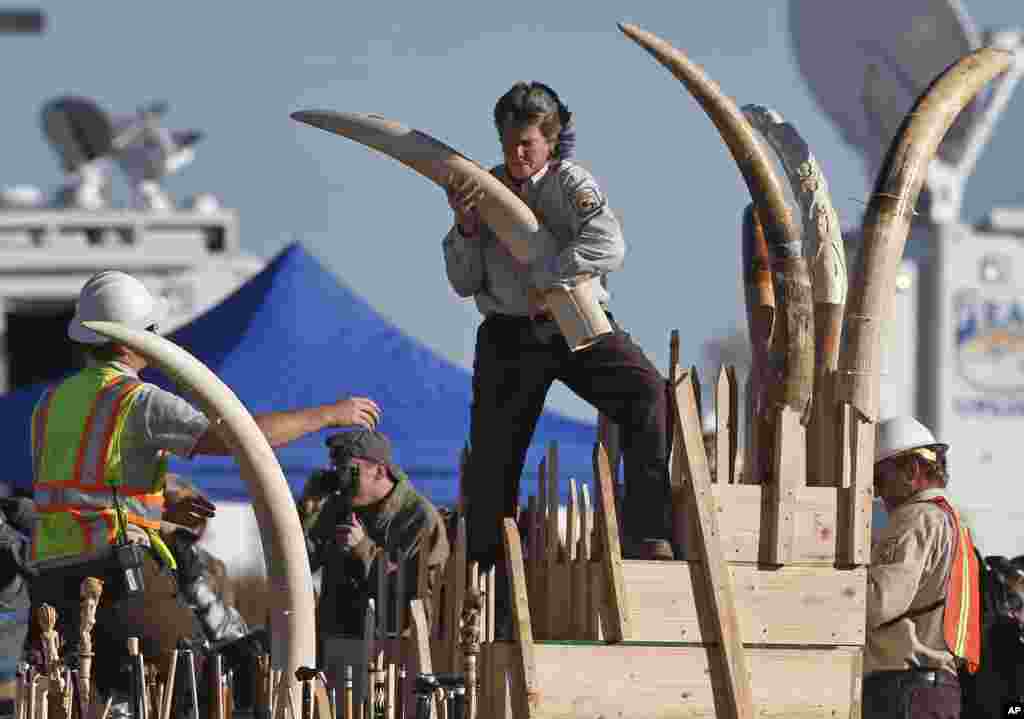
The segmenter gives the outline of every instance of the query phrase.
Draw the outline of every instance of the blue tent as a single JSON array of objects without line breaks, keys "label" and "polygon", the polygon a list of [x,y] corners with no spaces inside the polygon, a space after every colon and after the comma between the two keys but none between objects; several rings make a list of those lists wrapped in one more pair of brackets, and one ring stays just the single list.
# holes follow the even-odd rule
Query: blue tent
[{"label": "blue tent", "polygon": [[[296,242],[285,249],[263,270],[224,301],[172,334],[169,338],[189,350],[231,387],[252,413],[324,404],[348,395],[372,397],[384,412],[379,429],[392,437],[396,460],[435,503],[452,504],[457,496],[459,454],[469,434],[470,374],[407,336],[332,275]],[[595,426],[549,412],[541,418],[529,456],[522,491],[533,493],[534,471],[549,440],[558,440],[562,487],[570,476],[590,478]],[[29,417],[43,385],[20,389],[0,399],[0,424],[7,439],[4,480],[23,488],[30,482]],[[232,458],[206,457],[175,461],[172,469],[193,479],[216,499],[244,499],[248,496]],[[326,463],[324,440],[330,431],[310,435],[276,451],[293,491],[298,493],[310,472]],[[146,369],[145,379],[175,390],[162,374]]]}]

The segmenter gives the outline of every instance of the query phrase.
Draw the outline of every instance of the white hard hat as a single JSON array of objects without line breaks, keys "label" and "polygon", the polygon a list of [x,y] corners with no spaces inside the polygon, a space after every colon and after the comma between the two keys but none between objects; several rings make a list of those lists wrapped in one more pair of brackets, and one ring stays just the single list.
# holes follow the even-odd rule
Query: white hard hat
[{"label": "white hard hat", "polygon": [[891,457],[919,448],[932,448],[941,449],[940,454],[948,450],[948,445],[936,441],[932,432],[915,418],[908,416],[898,416],[883,421],[878,425],[876,434],[875,459],[875,464]]},{"label": "white hard hat", "polygon": [[144,330],[163,321],[167,313],[167,301],[161,297],[154,297],[138,279],[120,271],[104,271],[92,277],[82,288],[76,307],[75,315],[68,325],[68,335],[73,341],[93,345],[107,344],[109,339],[90,330],[81,323],[91,321],[105,321],[118,323],[134,329]]}]

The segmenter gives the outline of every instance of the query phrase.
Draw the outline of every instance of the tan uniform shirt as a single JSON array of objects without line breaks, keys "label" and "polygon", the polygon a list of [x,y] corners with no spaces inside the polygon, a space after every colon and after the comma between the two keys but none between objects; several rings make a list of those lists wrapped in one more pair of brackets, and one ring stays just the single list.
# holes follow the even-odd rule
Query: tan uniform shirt
[{"label": "tan uniform shirt", "polygon": [[943,490],[929,489],[919,493],[891,513],[888,524],[872,550],[867,587],[867,638],[864,661],[865,675],[880,671],[896,671],[914,668],[941,669],[956,675],[957,665],[951,652],[947,649],[943,633],[944,605],[918,615],[917,611],[944,600],[954,552],[952,521],[941,507],[926,501],[940,496],[950,500]]}]

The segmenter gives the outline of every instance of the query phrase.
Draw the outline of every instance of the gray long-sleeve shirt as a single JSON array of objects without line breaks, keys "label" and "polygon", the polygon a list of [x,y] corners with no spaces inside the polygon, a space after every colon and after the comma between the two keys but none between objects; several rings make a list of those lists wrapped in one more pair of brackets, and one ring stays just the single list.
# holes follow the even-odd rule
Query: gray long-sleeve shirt
[{"label": "gray long-sleeve shirt", "polygon": [[[604,275],[620,268],[623,264],[625,245],[620,224],[608,205],[605,196],[590,173],[578,164],[566,160],[553,162],[527,181],[521,197],[555,238],[558,250],[555,254],[540,258],[528,267],[520,264],[501,244],[491,229],[482,223],[477,237],[465,238],[454,225],[442,242],[448,278],[455,292],[462,297],[473,296],[480,312],[486,316],[494,313],[524,316],[528,314],[527,290],[532,286],[542,290],[558,286],[572,287],[578,276]],[[515,187],[502,165],[491,170],[493,174],[507,184]],[[597,287],[595,294],[599,302],[606,304],[609,296],[603,287]]]}]

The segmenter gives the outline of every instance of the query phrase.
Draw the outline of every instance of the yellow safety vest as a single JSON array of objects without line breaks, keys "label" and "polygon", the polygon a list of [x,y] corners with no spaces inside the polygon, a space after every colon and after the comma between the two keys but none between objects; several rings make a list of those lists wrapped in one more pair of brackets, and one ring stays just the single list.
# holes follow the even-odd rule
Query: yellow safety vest
[{"label": "yellow safety vest", "polygon": [[[141,381],[110,366],[88,367],[55,387],[47,389],[37,404],[32,417],[33,489],[38,518],[33,532],[32,555],[35,560],[87,553],[113,544],[118,538],[119,523],[126,521],[146,529],[154,547],[173,568],[173,559],[159,536],[160,519],[163,512],[166,460],[162,454],[153,477],[124,477],[121,457],[121,444],[127,416],[142,386]],[[112,490],[116,487],[122,516],[118,517]]]}]

